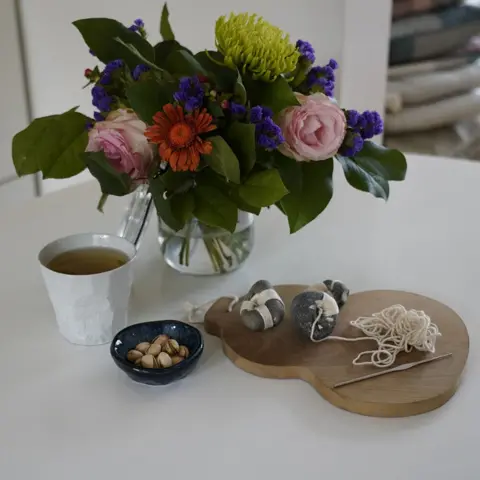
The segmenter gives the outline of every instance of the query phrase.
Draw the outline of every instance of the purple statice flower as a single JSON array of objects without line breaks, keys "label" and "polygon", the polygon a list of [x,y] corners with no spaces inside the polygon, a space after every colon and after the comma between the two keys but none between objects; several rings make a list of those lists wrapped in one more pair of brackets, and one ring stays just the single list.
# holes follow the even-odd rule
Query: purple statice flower
[{"label": "purple statice flower", "polygon": [[347,126],[350,127],[354,128],[357,124],[360,115],[358,111],[351,109],[353,110],[348,110],[344,113],[346,113],[347,122]]},{"label": "purple statice flower", "polygon": [[92,129],[94,125],[90,120],[87,120],[85,124],[85,130],[88,131]]},{"label": "purple statice flower", "polygon": [[250,111],[250,122],[255,124],[255,130],[256,142],[261,147],[270,150],[276,149],[279,145],[285,141],[280,128],[272,119],[273,113],[270,108],[258,105],[259,106],[252,107]]},{"label": "purple statice flower", "polygon": [[104,69],[104,73],[111,73],[115,70],[122,67],[124,63],[123,60],[119,59],[107,63]]},{"label": "purple statice flower", "polygon": [[334,59],[330,59],[330,62],[329,60],[328,66],[334,70],[338,68],[338,62]]},{"label": "purple statice flower", "polygon": [[102,113],[98,112],[99,111],[94,111],[94,118],[97,122],[105,120],[105,119]]},{"label": "purple statice flower", "polygon": [[285,141],[279,126],[275,124],[271,117],[267,117],[256,125],[256,137],[257,143],[260,147],[271,150],[276,149],[279,145]]},{"label": "purple statice flower", "polygon": [[96,107],[101,111],[109,111],[112,103],[113,103],[113,97],[109,96],[103,87],[97,84],[92,90],[92,104]]},{"label": "purple statice flower", "polygon": [[135,81],[138,81],[140,77],[143,73],[148,72],[150,69],[150,67],[144,64],[138,64],[134,69],[132,73],[132,76]]},{"label": "purple statice flower", "polygon": [[302,59],[306,60],[311,63],[315,63],[315,53],[314,49],[310,43],[306,41],[301,40],[297,40],[296,47],[300,54]]},{"label": "purple statice flower", "polygon": [[364,144],[364,140],[360,134],[349,131],[346,136],[340,150],[340,154],[347,157],[353,157],[362,150]]},{"label": "purple statice flower", "polygon": [[123,64],[123,60],[119,59],[107,63],[101,75],[99,82],[102,85],[109,85],[112,81],[112,75],[114,71],[118,69],[123,67],[124,63]]},{"label": "purple statice flower", "polygon": [[361,151],[364,145],[364,139],[359,135],[355,135],[353,139],[353,143],[352,148],[354,149],[355,153],[357,153]]},{"label": "purple statice flower", "polygon": [[180,103],[184,103],[186,111],[192,111],[202,106],[205,94],[204,89],[197,76],[191,77],[184,77],[180,79],[179,86],[179,90],[174,93],[174,99]]},{"label": "purple statice flower", "polygon": [[329,97],[333,97],[334,89],[335,86],[333,81],[327,81],[324,86],[324,94],[328,96]]},{"label": "purple statice flower", "polygon": [[110,74],[108,73],[103,73],[100,78],[99,83],[102,85],[108,85],[111,83],[112,79]]},{"label": "purple statice flower", "polygon": [[134,21],[133,23],[128,29],[133,32],[138,32],[142,30],[143,30],[145,25],[143,20],[139,18],[135,20]]},{"label": "purple statice flower", "polygon": [[256,123],[260,122],[263,118],[263,110],[262,106],[256,106],[251,108],[250,113],[250,122],[252,123]]},{"label": "purple statice flower", "polygon": [[279,145],[285,141],[280,128],[273,120],[271,117],[264,117],[260,122],[256,123],[255,127],[255,131],[257,144],[261,147],[265,149],[270,150],[276,149]]},{"label": "purple statice flower", "polygon": [[316,66],[310,69],[307,75],[306,84],[308,89],[314,89],[315,86],[318,89],[315,91],[321,91],[328,96],[332,97],[334,93],[335,83],[335,75],[334,70],[338,67],[338,63],[332,58],[327,65],[323,66]]},{"label": "purple statice flower", "polygon": [[262,106],[262,112],[263,118],[268,117],[273,117],[273,112],[271,108],[264,106]]},{"label": "purple statice flower", "polygon": [[347,125],[352,128],[352,130],[360,135],[364,140],[369,139],[383,132],[384,125],[381,117],[379,113],[375,111],[370,111],[366,110],[361,114],[355,111],[347,111]]},{"label": "purple statice flower", "polygon": [[229,107],[233,115],[237,115],[241,116],[245,114],[246,112],[246,107],[243,105],[232,101],[229,103]]},{"label": "purple statice flower", "polygon": [[372,117],[374,124],[374,135],[378,135],[382,133],[384,129],[384,124],[383,120],[378,112],[375,111],[371,113],[373,113],[373,117]]}]

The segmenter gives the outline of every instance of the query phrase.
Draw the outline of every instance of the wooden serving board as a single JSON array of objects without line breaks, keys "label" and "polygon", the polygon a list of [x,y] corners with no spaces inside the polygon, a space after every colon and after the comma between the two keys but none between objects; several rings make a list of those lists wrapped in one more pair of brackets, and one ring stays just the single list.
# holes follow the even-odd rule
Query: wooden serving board
[{"label": "wooden serving board", "polygon": [[361,316],[368,316],[394,304],[401,304],[408,309],[424,310],[439,328],[442,336],[437,339],[435,354],[415,351],[398,355],[395,366],[450,352],[453,356],[417,366],[407,371],[392,373],[335,389],[333,385],[340,382],[379,371],[375,366],[353,366],[352,361],[359,353],[377,347],[374,341],[344,342],[335,340],[313,343],[301,336],[291,319],[289,313],[292,299],[307,287],[303,285],[283,285],[274,287],[285,302],[287,314],[281,325],[263,332],[254,332],[246,328],[241,322],[238,305],[232,313],[226,313],[230,299],[220,299],[210,308],[205,317],[205,328],[207,332],[221,338],[225,354],[241,369],[258,376],[272,378],[298,378],[308,382],[330,403],[345,410],[365,415],[383,417],[397,417],[414,415],[430,411],[446,403],[456,391],[469,352],[469,337],[463,321],[453,310],[437,301],[420,295],[398,291],[368,291],[351,295],[340,313],[333,335],[349,337],[362,336],[361,331],[351,326],[348,322]]}]

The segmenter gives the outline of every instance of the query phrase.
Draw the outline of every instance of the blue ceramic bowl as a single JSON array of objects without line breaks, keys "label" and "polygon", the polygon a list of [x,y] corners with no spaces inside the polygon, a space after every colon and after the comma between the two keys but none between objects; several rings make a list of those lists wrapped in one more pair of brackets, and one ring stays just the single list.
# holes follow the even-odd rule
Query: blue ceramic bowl
[{"label": "blue ceramic bowl", "polygon": [[[128,375],[133,381],[149,385],[166,385],[186,377],[196,366],[204,348],[204,344],[202,336],[198,329],[189,324],[174,320],[164,320],[141,323],[129,326],[117,333],[111,344],[110,353],[116,365]],[[127,360],[127,353],[141,342],[152,341],[157,335],[166,334],[173,339],[177,340],[180,345],[184,345],[190,350],[190,356],[174,366],[163,369],[153,369],[136,366]]]}]

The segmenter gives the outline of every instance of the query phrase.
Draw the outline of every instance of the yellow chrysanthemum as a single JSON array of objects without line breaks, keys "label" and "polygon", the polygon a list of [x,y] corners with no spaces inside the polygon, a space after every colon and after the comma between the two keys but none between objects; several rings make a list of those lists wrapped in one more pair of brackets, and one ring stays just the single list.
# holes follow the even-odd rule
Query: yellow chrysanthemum
[{"label": "yellow chrysanthemum", "polygon": [[280,74],[290,73],[294,71],[300,54],[294,45],[290,43],[289,35],[285,34],[281,29],[270,24],[261,17],[245,14],[231,14],[227,19],[224,15],[217,20],[215,30],[217,50],[224,55],[226,65],[233,67],[240,67],[252,73],[254,79],[259,79],[270,82],[275,80]]}]

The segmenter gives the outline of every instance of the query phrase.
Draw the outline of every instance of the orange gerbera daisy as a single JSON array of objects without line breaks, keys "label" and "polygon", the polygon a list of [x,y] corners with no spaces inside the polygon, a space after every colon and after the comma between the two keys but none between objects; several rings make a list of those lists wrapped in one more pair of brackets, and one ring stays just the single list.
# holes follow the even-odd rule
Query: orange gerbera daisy
[{"label": "orange gerbera daisy", "polygon": [[206,112],[206,109],[201,110],[197,109],[190,114],[184,115],[183,107],[170,104],[166,104],[163,108],[163,112],[157,112],[153,118],[155,125],[148,127],[145,132],[145,136],[149,139],[150,142],[158,144],[159,153],[162,158],[169,163],[173,171],[195,171],[199,165],[200,159],[200,154],[209,154],[212,150],[212,146],[211,142],[200,138],[199,134],[215,130],[216,126],[211,124],[212,120],[212,116]]}]

